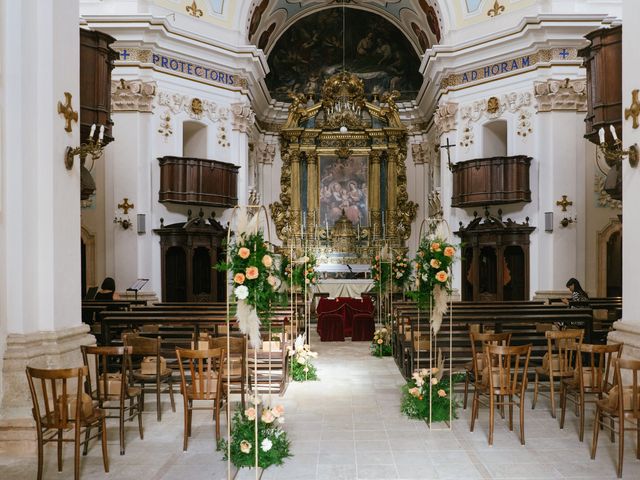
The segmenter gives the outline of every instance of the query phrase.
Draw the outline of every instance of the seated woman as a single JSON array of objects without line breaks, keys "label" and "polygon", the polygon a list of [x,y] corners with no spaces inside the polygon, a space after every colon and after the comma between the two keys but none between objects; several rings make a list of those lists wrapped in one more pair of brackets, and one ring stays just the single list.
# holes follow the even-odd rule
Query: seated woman
[{"label": "seated woman", "polygon": [[571,301],[572,302],[588,302],[589,298],[588,294],[583,290],[578,280],[574,278],[570,278],[566,285],[571,293],[571,299],[564,298],[562,299],[563,303],[567,304]]},{"label": "seated woman", "polygon": [[95,294],[94,300],[105,301],[120,300],[119,295],[115,291],[116,288],[114,279],[110,277],[106,277],[102,283],[99,291]]}]

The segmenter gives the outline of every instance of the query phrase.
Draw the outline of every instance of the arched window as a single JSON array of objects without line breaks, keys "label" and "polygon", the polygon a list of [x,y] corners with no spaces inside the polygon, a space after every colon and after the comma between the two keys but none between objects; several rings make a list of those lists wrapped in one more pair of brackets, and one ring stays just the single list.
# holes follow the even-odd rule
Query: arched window
[{"label": "arched window", "polygon": [[207,126],[197,122],[189,121],[185,121],[183,124],[183,157],[196,158],[207,158]]},{"label": "arched window", "polygon": [[483,127],[483,158],[500,157],[508,156],[508,149],[507,132],[508,134],[507,123],[505,120],[497,120],[487,123]]}]

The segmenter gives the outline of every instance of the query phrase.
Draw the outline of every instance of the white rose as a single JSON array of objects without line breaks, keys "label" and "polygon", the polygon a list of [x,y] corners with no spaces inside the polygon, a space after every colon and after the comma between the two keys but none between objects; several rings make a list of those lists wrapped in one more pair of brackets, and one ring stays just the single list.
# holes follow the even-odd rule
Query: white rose
[{"label": "white rose", "polygon": [[265,438],[261,443],[261,449],[265,452],[267,452],[272,448],[273,444],[271,440],[267,438]]},{"label": "white rose", "polygon": [[422,275],[422,280],[424,281],[428,281],[428,273],[427,275],[426,273]]},{"label": "white rose", "polygon": [[303,357],[301,356],[297,358],[298,365],[299,364],[304,365],[306,363],[306,359]]},{"label": "white rose", "polygon": [[249,291],[247,287],[243,285],[240,285],[234,289],[234,293],[239,300],[243,300],[247,298],[249,294]]}]

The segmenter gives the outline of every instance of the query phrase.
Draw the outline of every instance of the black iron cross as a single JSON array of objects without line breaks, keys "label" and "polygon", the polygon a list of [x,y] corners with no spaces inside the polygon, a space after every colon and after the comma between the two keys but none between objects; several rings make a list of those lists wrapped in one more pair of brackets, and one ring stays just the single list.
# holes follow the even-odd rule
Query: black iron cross
[{"label": "black iron cross", "polygon": [[450,157],[450,149],[456,147],[456,145],[454,144],[450,144],[449,139],[447,136],[446,140],[446,144],[444,145],[439,145],[438,148],[441,149],[443,148],[447,150],[447,154],[448,166],[449,170],[452,170],[452,165]]}]

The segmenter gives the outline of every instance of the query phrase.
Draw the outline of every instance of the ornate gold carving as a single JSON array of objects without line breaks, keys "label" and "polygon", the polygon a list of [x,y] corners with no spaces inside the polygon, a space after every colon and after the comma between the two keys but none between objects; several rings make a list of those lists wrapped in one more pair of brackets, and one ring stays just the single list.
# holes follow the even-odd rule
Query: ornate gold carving
[{"label": "ornate gold carving", "polygon": [[127,197],[125,197],[122,203],[117,205],[117,209],[122,209],[125,215],[127,215],[129,210],[134,208],[134,204],[130,204]]},{"label": "ornate gold carving", "polygon": [[193,98],[191,102],[191,110],[195,116],[201,116],[204,110],[203,111],[203,106],[202,101],[198,98]]},{"label": "ornate gold carving", "polygon": [[198,7],[195,0],[193,0],[192,4],[187,6],[186,7],[186,11],[192,16],[198,18],[203,16],[203,11],[199,8]]},{"label": "ornate gold carving", "polygon": [[495,114],[500,108],[500,102],[498,98],[494,96],[491,96],[487,101],[487,112],[491,114]]},{"label": "ornate gold carving", "polygon": [[640,112],[640,103],[638,99],[639,90],[635,88],[632,92],[632,103],[629,108],[625,108],[625,120],[628,120],[631,116],[633,119],[632,129],[638,129],[640,126],[639,120]]},{"label": "ornate gold carving", "polygon": [[336,150],[336,154],[339,158],[343,159],[347,159],[349,156],[353,154],[353,150],[350,149],[346,147],[342,147],[337,149]]},{"label": "ornate gold carving", "polygon": [[567,195],[562,195],[562,197],[561,201],[556,201],[556,206],[561,206],[563,212],[567,212],[567,207],[573,205],[573,201],[568,200]]},{"label": "ornate gold carving", "polygon": [[74,111],[72,105],[72,94],[69,92],[64,92],[65,100],[65,104],[59,101],[57,105],[57,109],[58,113],[63,115],[65,119],[65,131],[72,132],[72,121],[78,122],[78,115],[77,111]]},{"label": "ornate gold carving", "polygon": [[498,0],[495,0],[493,6],[487,13],[488,16],[493,18],[499,15],[503,12],[505,11],[505,6],[501,5],[500,4]]}]

